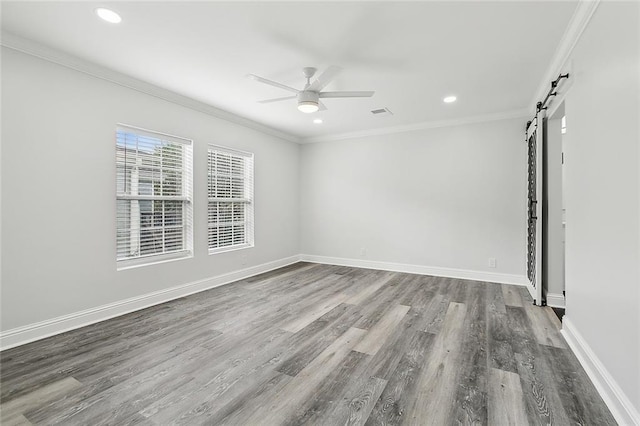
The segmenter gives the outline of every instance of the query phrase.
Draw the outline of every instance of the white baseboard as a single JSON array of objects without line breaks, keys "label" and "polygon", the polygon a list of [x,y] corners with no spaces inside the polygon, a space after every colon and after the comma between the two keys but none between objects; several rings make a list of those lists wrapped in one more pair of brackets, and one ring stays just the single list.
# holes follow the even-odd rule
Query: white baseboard
[{"label": "white baseboard", "polygon": [[561,308],[565,308],[565,299],[563,294],[551,293],[547,293],[546,298],[546,302],[548,306],[552,307]]},{"label": "white baseboard", "polygon": [[151,293],[116,302],[16,328],[0,333],[0,350],[4,350],[112,318],[172,300],[282,267],[300,261],[392,271],[500,283],[520,285],[526,285],[526,277],[516,275],[414,265],[386,262],[307,255],[296,255],[233,272],[188,283]]},{"label": "white baseboard", "polygon": [[[301,261],[400,272],[519,285],[526,285],[526,277],[517,275],[434,267],[425,266],[311,255],[297,255],[225,274],[181,285],[71,314],[13,329],[0,333],[0,350],[4,350],[122,315],[246,278]],[[623,392],[567,316],[564,316],[562,334],[618,423],[622,425],[633,425],[640,426],[640,415],[627,396]],[[564,308],[564,296],[556,294],[547,294],[547,302],[548,306],[559,306],[552,301],[560,299]]]},{"label": "white baseboard", "polygon": [[601,396],[619,425],[629,426],[633,425],[640,426],[640,414],[626,395],[587,343],[568,317],[564,316],[563,321],[562,334]]},{"label": "white baseboard", "polygon": [[225,274],[184,284],[158,291],[66,315],[40,322],[8,330],[0,334],[0,350],[4,350],[89,325],[182,297],[233,282],[298,262],[300,258],[296,255]]},{"label": "white baseboard", "polygon": [[493,273],[489,272],[427,266],[375,261],[358,259],[352,259],[322,256],[301,254],[300,259],[301,261],[362,268],[383,270],[416,274],[455,278],[472,280],[525,286],[527,282],[527,277],[513,274]]}]

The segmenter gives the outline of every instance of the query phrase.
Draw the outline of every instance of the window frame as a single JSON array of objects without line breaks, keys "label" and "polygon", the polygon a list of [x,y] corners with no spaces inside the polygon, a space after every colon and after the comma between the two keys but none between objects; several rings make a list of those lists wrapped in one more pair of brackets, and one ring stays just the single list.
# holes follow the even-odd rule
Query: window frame
[{"label": "window frame", "polygon": [[[116,210],[116,270],[121,270],[184,259],[193,258],[193,231],[194,227],[193,216],[193,140],[186,138],[122,123],[117,123],[116,130],[116,186],[115,190]],[[181,195],[158,195],[140,194],[138,189],[138,194],[127,193],[126,178],[124,180],[124,192],[119,192],[118,173],[119,168],[123,167],[126,173],[127,164],[126,159],[122,165],[118,153],[118,136],[120,132],[135,134],[137,138],[146,137],[162,141],[182,145],[182,151],[181,167],[177,169],[169,167],[163,168],[162,164],[158,169],[161,176],[163,172],[174,172],[179,169],[180,175]],[[163,223],[159,228],[163,231],[163,245],[166,243],[165,229],[182,229],[182,249],[145,254],[118,259],[118,233],[119,227],[118,202],[122,200],[152,201],[152,209],[155,209],[154,201],[180,201],[182,214],[181,221],[182,225],[178,227],[172,226],[167,227],[165,215],[161,216]],[[138,234],[142,234],[143,227],[138,224]],[[140,212],[140,222],[142,222],[142,212]],[[138,185],[142,182],[147,180],[138,180]],[[152,227],[157,229],[157,224]]]},{"label": "window frame", "polygon": [[[207,147],[207,201],[206,205],[207,211],[207,242],[208,254],[211,255],[255,247],[255,222],[254,218],[255,202],[254,179],[255,181],[255,157],[254,153],[215,144],[209,143]],[[242,198],[224,197],[209,197],[211,180],[211,167],[209,163],[210,153],[219,153],[242,158],[244,162],[244,196],[248,191],[248,196]],[[243,202],[245,207],[244,216],[244,228],[245,242],[238,244],[234,244],[211,248],[209,240],[209,234],[211,227],[219,226],[220,221],[212,224],[209,213],[210,203],[225,202],[234,203]]]}]

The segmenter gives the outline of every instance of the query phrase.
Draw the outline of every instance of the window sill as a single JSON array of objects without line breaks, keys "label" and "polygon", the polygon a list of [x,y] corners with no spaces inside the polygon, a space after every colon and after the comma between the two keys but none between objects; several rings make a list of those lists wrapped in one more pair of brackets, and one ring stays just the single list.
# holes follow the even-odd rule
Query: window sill
[{"label": "window sill", "polygon": [[182,251],[174,253],[146,257],[140,258],[117,261],[117,271],[119,271],[131,269],[159,264],[181,260],[186,259],[193,258],[193,252],[190,250],[186,251]]},{"label": "window sill", "polygon": [[246,243],[248,244],[237,245],[226,247],[211,249],[209,249],[208,254],[211,255],[228,252],[240,250],[254,247],[254,244],[252,244]]}]

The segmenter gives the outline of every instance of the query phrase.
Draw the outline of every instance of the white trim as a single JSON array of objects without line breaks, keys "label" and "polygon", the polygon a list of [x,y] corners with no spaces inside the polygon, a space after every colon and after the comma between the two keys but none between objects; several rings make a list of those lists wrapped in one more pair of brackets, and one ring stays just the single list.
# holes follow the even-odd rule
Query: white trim
[{"label": "white trim", "polygon": [[274,136],[293,142],[300,143],[300,138],[296,136],[220,109],[208,104],[146,82],[58,50],[2,30],[0,42],[2,46],[31,55],[104,80],[138,91],[199,112]]},{"label": "white trim", "polygon": [[[117,199],[128,200],[138,200],[161,201],[182,201],[191,202],[190,197],[182,196],[175,196],[153,195],[135,195],[120,193],[116,194]],[[181,169],[180,172],[184,173]]]},{"label": "white trim", "polygon": [[220,151],[224,153],[232,155],[248,157],[253,159],[254,157],[254,153],[252,152],[244,151],[233,148],[230,148],[225,146],[219,145],[212,143],[208,143],[208,147],[215,149],[216,151]]},{"label": "white trim", "polygon": [[0,334],[0,349],[4,350],[89,325],[192,294],[230,283],[298,262],[300,257],[297,255],[269,262],[244,269],[184,284],[158,291],[70,314],[44,321],[8,330]]},{"label": "white trim", "polygon": [[546,298],[546,302],[548,306],[552,307],[561,308],[565,308],[565,298],[562,294],[552,293],[547,293]]},{"label": "white trim", "polygon": [[623,425],[640,425],[640,414],[593,351],[568,317],[564,315],[563,322],[563,327],[561,332],[565,339],[611,412],[618,424]]},{"label": "white trim", "polygon": [[255,247],[253,243],[246,243],[242,244],[239,244],[228,246],[221,247],[212,249],[213,248],[208,248],[208,255],[213,255],[223,253],[240,250],[246,249]]},{"label": "white trim", "polygon": [[164,140],[176,143],[183,144],[192,145],[195,140],[187,138],[161,132],[140,127],[124,123],[117,123],[116,132],[133,133],[137,136],[141,135],[149,138],[156,139]]},{"label": "white trim", "polygon": [[152,254],[131,258],[127,258],[119,260],[116,260],[116,270],[119,271],[143,267],[193,258],[193,251],[189,249],[185,249],[175,252],[156,254]]},{"label": "white trim", "polygon": [[526,276],[522,275],[497,273],[449,268],[426,266],[366,260],[322,256],[301,254],[299,260],[307,262],[372,269],[400,272],[423,275],[430,275],[444,277],[508,284],[525,286],[527,281]]},{"label": "white trim", "polygon": [[364,137],[392,134],[428,129],[456,126],[495,121],[528,117],[530,113],[528,109],[519,110],[454,119],[438,121],[430,121],[399,126],[385,127],[345,133],[328,135],[301,139],[300,143],[313,143],[334,141]]},{"label": "white trim", "polygon": [[[536,103],[542,100],[550,88],[550,84],[561,72],[577,43],[599,4],[600,0],[579,1],[575,11],[558,45],[551,61],[530,104],[535,108]],[[570,75],[569,80],[573,77]]]}]

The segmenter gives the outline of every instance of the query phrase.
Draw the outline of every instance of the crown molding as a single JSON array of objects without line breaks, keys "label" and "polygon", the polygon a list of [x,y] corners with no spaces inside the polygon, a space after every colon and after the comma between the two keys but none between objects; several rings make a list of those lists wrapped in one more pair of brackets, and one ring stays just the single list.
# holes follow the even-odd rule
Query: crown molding
[{"label": "crown molding", "polygon": [[296,136],[237,115],[197,100],[160,87],[69,54],[8,32],[3,31],[0,40],[0,45],[90,75],[146,94],[217,118],[295,143],[300,143],[300,138]]},{"label": "crown molding", "polygon": [[93,76],[184,107],[248,128],[295,143],[312,143],[334,141],[371,136],[383,135],[437,128],[527,117],[530,113],[529,109],[511,111],[439,121],[429,121],[399,126],[394,126],[313,137],[299,137],[220,109],[208,104],[149,83],[56,49],[2,30],[0,41],[0,45]]},{"label": "crown molding", "polygon": [[406,125],[398,126],[385,127],[345,133],[328,135],[301,139],[301,143],[313,143],[334,141],[381,135],[393,134],[421,130],[464,125],[495,121],[528,117],[531,112],[527,109],[520,109],[511,111],[489,114],[467,117],[456,119],[437,121],[430,121]]},{"label": "crown molding", "polygon": [[561,73],[581,36],[591,19],[601,0],[580,0],[560,41],[544,76],[539,85],[534,97],[531,102],[530,112],[534,112],[536,103],[542,100],[550,88],[550,82],[555,80],[557,76]]}]

